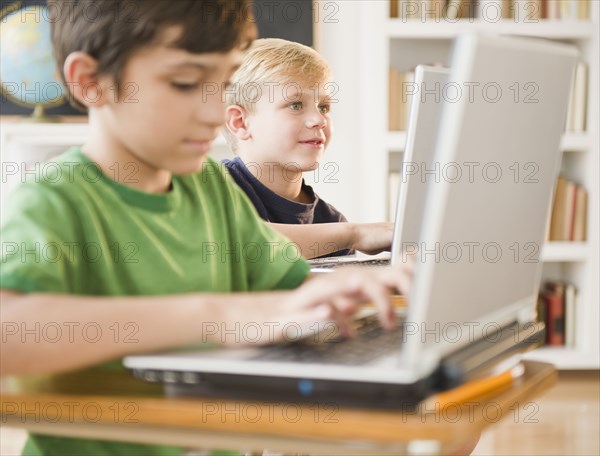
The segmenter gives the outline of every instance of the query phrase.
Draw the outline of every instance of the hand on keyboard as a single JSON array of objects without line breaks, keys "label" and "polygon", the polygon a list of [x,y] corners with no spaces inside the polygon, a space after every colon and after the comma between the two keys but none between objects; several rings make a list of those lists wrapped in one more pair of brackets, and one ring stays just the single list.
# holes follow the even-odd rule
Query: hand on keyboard
[{"label": "hand on keyboard", "polygon": [[367,254],[372,255],[391,250],[392,239],[393,237],[394,224],[390,222],[382,223],[367,223],[353,224],[353,238],[352,247],[357,250]]},{"label": "hand on keyboard", "polygon": [[373,303],[378,309],[378,316],[384,328],[392,328],[395,323],[395,316],[394,307],[390,299],[392,294],[408,292],[412,278],[413,261],[402,265],[388,268],[362,268],[350,267],[337,270],[332,273],[312,278],[299,288],[292,297],[290,307],[302,313],[307,322],[324,321],[332,321],[338,324],[341,336],[352,336],[355,332],[351,323],[351,316],[359,309],[360,305],[369,302]]},{"label": "hand on keyboard", "polygon": [[353,326],[354,315],[363,304],[370,303],[376,307],[379,320],[386,330],[395,327],[395,313],[391,295],[408,292],[412,276],[412,262],[401,265],[387,268],[369,268],[349,267],[326,274],[311,277],[296,290],[258,294],[247,294],[242,302],[235,301],[234,305],[219,307],[217,317],[224,325],[214,325],[217,329],[222,327],[259,328],[251,338],[228,337],[218,334],[212,338],[226,345],[259,345],[293,341],[314,334],[316,330],[324,324],[331,323],[339,330],[339,337],[354,337],[357,331]]}]

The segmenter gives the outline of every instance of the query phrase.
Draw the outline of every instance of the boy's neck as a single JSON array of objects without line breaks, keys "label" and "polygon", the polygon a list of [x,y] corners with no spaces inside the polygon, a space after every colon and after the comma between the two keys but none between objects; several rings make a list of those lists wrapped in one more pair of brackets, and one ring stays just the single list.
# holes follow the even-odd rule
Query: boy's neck
[{"label": "boy's neck", "polygon": [[[265,186],[278,195],[292,201],[308,204],[312,202],[302,189],[302,172],[296,170],[275,165],[271,161],[268,166],[256,162],[252,162],[252,166],[247,167],[248,171]],[[246,163],[249,163],[241,156],[239,157]]]},{"label": "boy's neck", "polygon": [[141,160],[129,150],[116,138],[103,128],[91,111],[89,116],[90,132],[87,140],[82,149],[85,155],[97,165],[108,178],[141,191],[149,193],[167,193],[171,187],[172,173],[164,169],[158,169]]}]

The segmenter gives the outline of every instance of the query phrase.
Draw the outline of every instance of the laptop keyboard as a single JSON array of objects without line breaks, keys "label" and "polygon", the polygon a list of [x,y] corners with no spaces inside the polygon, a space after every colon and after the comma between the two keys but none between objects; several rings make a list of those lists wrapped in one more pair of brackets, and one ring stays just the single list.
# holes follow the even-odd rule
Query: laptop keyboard
[{"label": "laptop keyboard", "polygon": [[343,267],[348,266],[362,266],[360,267],[368,266],[366,267],[375,266],[390,266],[390,259],[374,259],[372,260],[359,261],[335,262],[336,261],[319,263],[317,262],[311,264],[311,267],[315,268],[324,269],[330,269]]},{"label": "laptop keyboard", "polygon": [[326,337],[320,342],[316,342],[311,338],[304,339],[290,344],[273,346],[265,348],[262,353],[251,359],[263,361],[272,361],[318,363],[352,365],[364,364],[390,352],[399,350],[402,342],[402,329],[401,325],[391,330],[384,330],[375,314],[356,321],[356,336],[352,338]]}]

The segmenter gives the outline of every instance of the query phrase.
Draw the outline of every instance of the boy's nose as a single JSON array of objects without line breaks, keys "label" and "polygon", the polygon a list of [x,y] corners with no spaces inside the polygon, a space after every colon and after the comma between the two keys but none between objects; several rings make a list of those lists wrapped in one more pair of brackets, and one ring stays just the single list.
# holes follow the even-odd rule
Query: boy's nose
[{"label": "boy's nose", "polygon": [[322,114],[317,112],[318,113],[313,113],[309,115],[306,121],[306,124],[308,128],[317,128],[322,129],[326,127],[327,125],[327,119]]},{"label": "boy's nose", "polygon": [[210,94],[204,94],[196,110],[196,120],[202,123],[212,125],[210,126],[218,127],[224,124],[226,118],[225,114],[226,110],[226,103],[220,91],[218,93]]}]

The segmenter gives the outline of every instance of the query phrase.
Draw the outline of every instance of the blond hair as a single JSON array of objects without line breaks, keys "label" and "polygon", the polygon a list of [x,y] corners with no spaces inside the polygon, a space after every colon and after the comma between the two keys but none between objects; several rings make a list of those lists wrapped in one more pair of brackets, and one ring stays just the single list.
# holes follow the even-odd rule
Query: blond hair
[{"label": "blond hair", "polygon": [[[281,39],[267,38],[255,40],[245,55],[239,68],[232,77],[230,88],[226,91],[225,98],[227,106],[237,105],[243,108],[248,112],[253,112],[256,103],[265,92],[262,88],[275,83],[305,83],[311,85],[327,82],[331,75],[330,67],[322,56],[313,49],[302,44]],[[225,139],[233,152],[237,151],[237,139],[226,126],[224,130]]]}]

